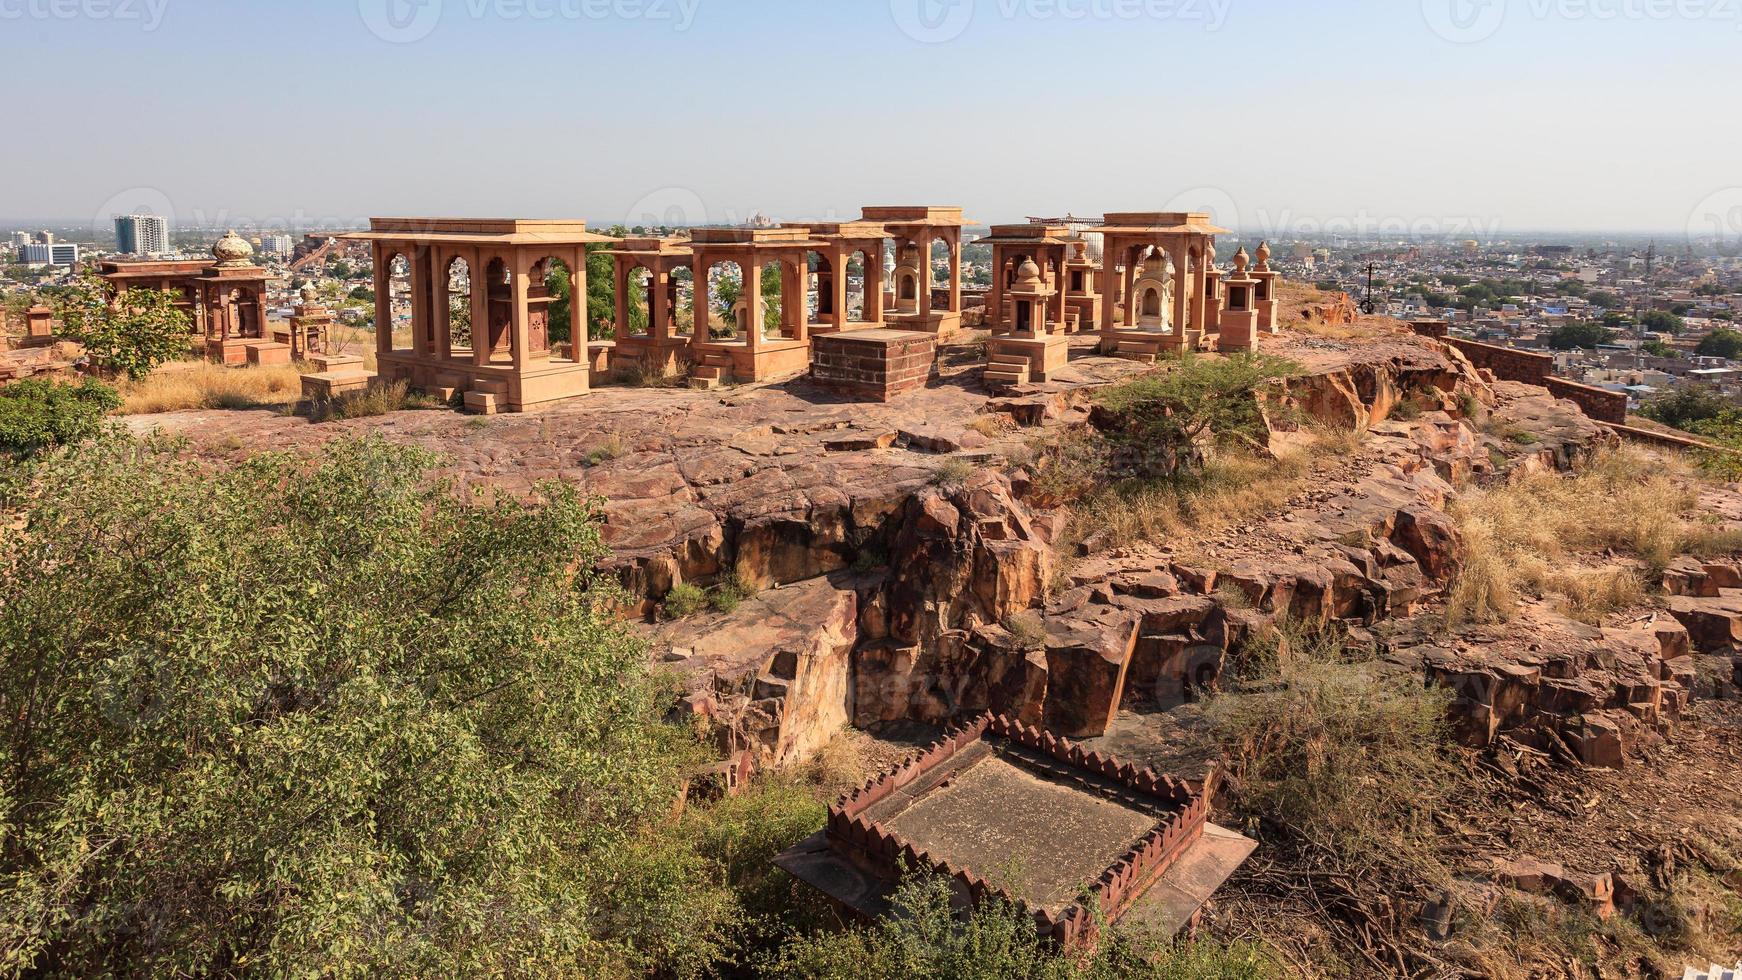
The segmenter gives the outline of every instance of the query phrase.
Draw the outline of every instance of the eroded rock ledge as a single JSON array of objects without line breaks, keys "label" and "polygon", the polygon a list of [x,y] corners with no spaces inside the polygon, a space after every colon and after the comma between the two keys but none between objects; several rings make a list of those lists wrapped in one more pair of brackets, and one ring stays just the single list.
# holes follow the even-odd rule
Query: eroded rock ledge
[{"label": "eroded rock ledge", "polygon": [[[1335,621],[1357,629],[1411,615],[1444,590],[1462,565],[1462,543],[1444,508],[1462,482],[1565,467],[1616,437],[1538,390],[1486,385],[1461,357],[1432,343],[1398,341],[1327,353],[1305,342],[1319,365],[1289,385],[1288,400],[1307,420],[1368,429],[1358,453],[1327,466],[1301,495],[1271,515],[1185,550],[1158,545],[1080,555],[1060,577],[1055,542],[1063,515],[1030,505],[1023,476],[982,467],[957,486],[937,486],[930,477],[835,501],[814,528],[793,516],[756,515],[738,524],[735,552],[714,560],[779,586],[736,614],[664,627],[658,639],[691,680],[688,706],[731,746],[752,751],[765,766],[795,762],[841,726],[909,722],[942,725],[991,710],[1067,737],[1095,739],[1115,730],[1122,712],[1167,709],[1217,686],[1230,658],[1257,629],[1284,619],[1307,624]],[[1682,702],[1673,671],[1644,656],[1624,669],[1582,677],[1605,690],[1601,711],[1622,711],[1646,727],[1673,722]],[[1084,424],[1083,389],[1055,383],[987,407],[1046,433]],[[1560,727],[1596,762],[1609,758],[1608,717],[1594,708],[1556,716],[1576,720]],[[1512,722],[1586,704],[1552,699],[1502,711],[1473,693],[1458,709],[1480,731],[1489,715],[1510,713]],[[1428,680],[1456,681],[1455,658],[1424,649],[1395,655]],[[1462,417],[1471,410],[1502,416],[1514,440],[1482,435]],[[1390,418],[1407,401],[1409,419]]]}]

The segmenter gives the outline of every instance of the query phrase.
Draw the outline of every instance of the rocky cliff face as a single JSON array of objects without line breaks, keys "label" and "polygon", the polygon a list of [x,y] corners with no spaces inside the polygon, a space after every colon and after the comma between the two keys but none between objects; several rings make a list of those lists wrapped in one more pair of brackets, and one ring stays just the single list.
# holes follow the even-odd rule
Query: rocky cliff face
[{"label": "rocky cliff face", "polygon": [[[1427,341],[1384,345],[1291,381],[1275,402],[1274,439],[1285,442],[1309,424],[1365,428],[1363,449],[1282,510],[1184,555],[1163,544],[1077,555],[1067,575],[1057,576],[1055,538],[1063,516],[1025,498],[1026,480],[986,466],[956,484],[889,488],[883,493],[835,501],[816,527],[792,520],[737,532],[736,566],[768,582],[803,582],[758,600],[787,605],[778,637],[756,638],[702,624],[681,665],[701,678],[691,704],[771,765],[794,761],[845,722],[864,727],[908,721],[939,725],[990,710],[1079,739],[1105,735],[1123,708],[1179,705],[1218,685],[1230,659],[1256,630],[1278,621],[1372,623],[1411,614],[1447,586],[1462,564],[1461,540],[1443,509],[1459,484],[1472,478],[1500,478],[1506,466],[1566,465],[1576,450],[1606,437],[1562,406],[1492,389],[1455,353]],[[1537,451],[1501,461],[1462,415],[1494,405],[1542,436]],[[1012,420],[1053,427],[1087,424],[1080,400],[1067,392],[1011,406]],[[842,568],[851,556],[874,555],[875,573],[806,579],[806,573]],[[1408,420],[1388,418],[1410,404]]]}]

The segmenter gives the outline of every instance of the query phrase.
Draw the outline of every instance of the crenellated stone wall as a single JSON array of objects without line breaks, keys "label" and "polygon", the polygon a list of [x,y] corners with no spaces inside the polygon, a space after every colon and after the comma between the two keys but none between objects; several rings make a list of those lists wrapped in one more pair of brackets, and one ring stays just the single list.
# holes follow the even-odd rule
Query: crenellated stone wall
[{"label": "crenellated stone wall", "polygon": [[[964,895],[976,903],[994,895],[1029,914],[1041,936],[1068,948],[1094,941],[1097,926],[1092,908],[1114,922],[1202,835],[1208,816],[1208,799],[1183,781],[1080,746],[1045,731],[999,715],[984,714],[831,806],[825,830],[832,846],[890,880],[914,869],[925,869],[951,880]],[[868,815],[871,808],[955,759],[974,744],[994,739],[1037,752],[1065,765],[1105,779],[1153,800],[1161,815],[1156,824],[1089,885],[1087,900],[1075,902],[1060,910],[1031,907],[1029,901],[991,882],[975,871],[941,860]]]}]

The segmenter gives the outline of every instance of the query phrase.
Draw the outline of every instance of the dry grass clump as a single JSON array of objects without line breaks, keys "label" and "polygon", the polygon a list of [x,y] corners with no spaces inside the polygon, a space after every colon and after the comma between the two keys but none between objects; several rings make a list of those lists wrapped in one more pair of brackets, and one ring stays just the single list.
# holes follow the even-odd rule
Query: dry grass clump
[{"label": "dry grass clump", "polygon": [[[1698,491],[1685,465],[1631,447],[1600,452],[1571,475],[1535,474],[1507,486],[1470,493],[1450,508],[1462,528],[1467,562],[1453,588],[1448,613],[1455,622],[1508,622],[1524,595],[1559,595],[1571,617],[1591,622],[1643,599],[1646,587],[1678,554],[1726,554],[1742,547],[1738,534],[1707,523],[1698,514]],[[1606,561],[1593,568],[1581,556],[1619,554],[1640,562],[1645,572]]]},{"label": "dry grass clump", "polygon": [[301,372],[292,366],[254,367],[226,367],[202,360],[174,362],[160,367],[141,380],[124,382],[121,386],[123,401],[120,415],[144,415],[175,411],[209,409],[242,409],[293,404],[301,399]]},{"label": "dry grass clump", "polygon": [[1330,854],[1360,863],[1376,859],[1426,878],[1438,878],[1442,872],[1432,854],[1431,816],[1448,794],[1454,773],[1445,751],[1448,691],[1425,686],[1413,675],[1385,673],[1376,662],[1348,658],[1337,635],[1286,624],[1244,650],[1241,693],[1217,695],[1206,709],[1226,753],[1240,810]]},{"label": "dry grass clump", "polygon": [[1109,485],[1099,481],[1099,474],[1073,457],[1073,446],[1059,445],[1049,465],[1041,465],[1035,484],[1057,500],[1074,500],[1065,537],[1072,547],[1092,534],[1114,549],[1153,540],[1187,543],[1277,510],[1302,489],[1319,460],[1353,453],[1360,445],[1360,433],[1325,430],[1267,457],[1244,450],[1223,451],[1207,460],[1201,472],[1168,480],[1126,481]]},{"label": "dry grass clump", "polygon": [[363,391],[343,395],[330,401],[315,403],[310,410],[310,420],[317,422],[339,421],[381,416],[404,410],[435,409],[446,407],[445,403],[424,394],[412,392],[404,379],[384,384],[372,384]]}]

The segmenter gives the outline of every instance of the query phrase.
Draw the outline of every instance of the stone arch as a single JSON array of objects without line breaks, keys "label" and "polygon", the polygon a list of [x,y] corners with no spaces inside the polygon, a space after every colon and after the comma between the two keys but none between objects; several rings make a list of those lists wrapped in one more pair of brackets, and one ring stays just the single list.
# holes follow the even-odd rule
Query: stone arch
[{"label": "stone arch", "polygon": [[449,342],[452,348],[470,349],[472,344],[473,281],[469,262],[462,256],[455,256],[446,265],[443,271],[443,292],[447,317]]},{"label": "stone arch", "polygon": [[836,276],[845,274],[842,270],[837,270],[826,253],[814,250],[806,253],[806,266],[802,285],[805,304],[805,320],[810,321],[831,321],[836,312],[834,305]]},{"label": "stone arch", "polygon": [[502,257],[493,255],[485,265],[484,283],[487,317],[486,330],[480,331],[474,323],[474,336],[476,341],[485,344],[487,349],[486,362],[498,359],[506,359],[512,356],[514,303],[511,264]]},{"label": "stone arch", "polygon": [[946,288],[950,286],[951,265],[950,260],[952,252],[949,240],[940,235],[930,239],[925,249],[925,262],[923,280],[927,288]]},{"label": "stone arch", "polygon": [[[701,271],[702,281],[695,284],[696,289],[705,290],[708,319],[707,332],[711,338],[743,338],[745,334],[743,321],[745,279],[742,267],[734,260],[717,260]],[[729,288],[735,281],[737,289]]]},{"label": "stone arch", "polygon": [[673,265],[668,274],[668,302],[666,308],[669,319],[668,328],[669,335],[675,337],[694,337],[693,293],[695,280],[692,264],[686,262]]},{"label": "stone arch", "polygon": [[654,274],[646,265],[638,262],[627,269],[623,281],[624,294],[623,305],[626,321],[623,328],[628,336],[644,337],[650,334],[652,301],[651,291]]},{"label": "stone arch", "polygon": [[847,276],[847,294],[848,320],[864,321],[869,303],[869,291],[872,278],[870,265],[871,257],[865,249],[859,249],[848,254],[841,274]]},{"label": "stone arch", "polygon": [[797,264],[785,259],[771,259],[761,264],[755,284],[761,290],[763,315],[762,322],[753,326],[761,331],[760,337],[780,336],[784,326],[788,323],[787,316],[795,312],[784,308],[789,294],[785,287],[788,275],[797,272]]},{"label": "stone arch", "polygon": [[529,353],[537,355],[550,351],[554,343],[571,340],[570,312],[573,295],[574,274],[569,262],[557,255],[547,255],[534,263],[529,274],[527,322]]},{"label": "stone arch", "polygon": [[[389,322],[385,325],[390,337],[399,319],[399,309],[403,308],[406,312],[406,319],[410,318],[414,283],[411,257],[402,251],[394,251],[384,256],[384,267],[386,271],[384,278],[385,293],[381,305],[387,312]],[[382,325],[377,324],[378,331]]]}]

